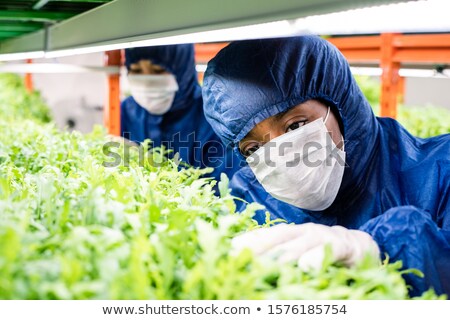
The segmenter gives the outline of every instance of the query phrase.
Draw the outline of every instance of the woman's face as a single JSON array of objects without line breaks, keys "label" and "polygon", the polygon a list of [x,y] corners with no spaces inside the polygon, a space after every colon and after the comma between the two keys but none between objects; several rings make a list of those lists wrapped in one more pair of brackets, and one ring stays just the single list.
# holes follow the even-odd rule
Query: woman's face
[{"label": "woman's face", "polygon": [[[288,132],[298,128],[320,118],[325,119],[329,107],[316,100],[309,100],[286,111],[268,118],[257,124],[239,143],[239,151],[247,158],[260,147],[271,140]],[[338,148],[342,149],[343,145],[342,136],[337,119],[331,110],[326,123],[326,126],[334,142]]]}]

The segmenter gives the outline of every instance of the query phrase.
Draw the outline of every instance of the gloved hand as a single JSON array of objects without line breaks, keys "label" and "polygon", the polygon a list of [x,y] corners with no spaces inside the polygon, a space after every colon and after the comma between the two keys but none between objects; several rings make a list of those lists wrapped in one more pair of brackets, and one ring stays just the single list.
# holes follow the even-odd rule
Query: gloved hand
[{"label": "gloved hand", "polygon": [[379,257],[379,249],[377,244],[368,233],[357,230],[352,230],[339,226],[335,226],[331,227],[319,224],[309,223],[299,225],[285,224],[280,224],[270,228],[264,228],[251,231],[235,237],[232,241],[233,250],[239,251],[245,248],[250,248],[257,256],[275,257],[280,263],[298,260],[298,266],[303,270],[307,270],[312,268],[317,269],[321,267],[324,259],[324,250],[326,245],[331,245],[333,261],[337,262],[341,262],[347,266],[351,266],[368,254]]}]

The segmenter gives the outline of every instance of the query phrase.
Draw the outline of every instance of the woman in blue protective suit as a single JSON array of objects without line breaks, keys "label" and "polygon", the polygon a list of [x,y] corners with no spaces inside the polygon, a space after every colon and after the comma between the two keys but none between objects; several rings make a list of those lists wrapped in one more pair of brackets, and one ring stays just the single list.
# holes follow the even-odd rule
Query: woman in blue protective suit
[{"label": "woman in blue protective suit", "polygon": [[218,179],[223,172],[230,176],[239,168],[239,161],[230,149],[226,149],[206,120],[203,112],[201,88],[198,82],[195,66],[193,45],[189,44],[177,45],[133,48],[125,50],[126,64],[131,95],[121,103],[121,135],[126,138],[139,143],[150,138],[154,146],[164,146],[179,154],[182,161],[196,167],[212,167],[215,171],[210,175]]},{"label": "woman in blue protective suit", "polygon": [[[232,178],[233,193],[249,201],[258,200],[264,202],[267,193],[274,197],[270,204],[274,217],[281,216],[289,222],[295,221],[301,215],[310,217],[312,222],[295,225],[280,224],[274,227],[248,232],[234,239],[235,245],[252,249],[258,254],[274,254],[282,261],[297,260],[300,268],[318,267],[323,259],[324,245],[331,245],[334,259],[351,266],[365,254],[388,255],[391,261],[402,260],[405,268],[417,268],[425,274],[423,278],[409,274],[404,278],[412,287],[411,295],[417,295],[432,287],[438,293],[450,293],[450,134],[422,140],[412,136],[394,119],[375,117],[370,106],[354,80],[346,60],[334,46],[319,37],[304,36],[292,38],[244,41],[231,43],[211,60],[206,71],[203,90],[205,115],[217,134],[249,163]],[[283,203],[281,210],[275,199]]]}]

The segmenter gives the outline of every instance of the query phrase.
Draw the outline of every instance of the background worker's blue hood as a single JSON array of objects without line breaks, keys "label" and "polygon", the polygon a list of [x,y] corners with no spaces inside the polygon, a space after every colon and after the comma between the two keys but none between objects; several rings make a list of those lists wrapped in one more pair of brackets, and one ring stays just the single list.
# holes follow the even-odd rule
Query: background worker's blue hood
[{"label": "background worker's blue hood", "polygon": [[175,75],[179,88],[169,111],[162,115],[151,114],[137,103],[132,96],[127,98],[121,103],[121,135],[137,142],[142,142],[146,139],[151,139],[154,146],[164,146],[179,154],[181,159],[190,165],[203,168],[208,167],[216,168],[210,176],[219,179],[221,173],[226,173],[231,177],[239,167],[239,162],[234,159],[232,151],[225,149],[217,136],[211,128],[204,116],[201,89],[198,83],[194,57],[194,48],[192,44],[177,45],[136,48],[125,50],[127,68],[129,69],[131,64],[143,59],[147,59],[163,67],[168,71]]},{"label": "background worker's blue hood", "polygon": [[153,63],[161,66],[171,73],[175,75],[179,88],[175,96],[170,112],[182,110],[192,105],[193,101],[201,95],[201,89],[198,83],[197,77],[197,73],[195,69],[194,48],[192,44],[161,46],[133,48],[125,50],[125,63],[128,70],[131,64],[143,59],[149,60]]}]

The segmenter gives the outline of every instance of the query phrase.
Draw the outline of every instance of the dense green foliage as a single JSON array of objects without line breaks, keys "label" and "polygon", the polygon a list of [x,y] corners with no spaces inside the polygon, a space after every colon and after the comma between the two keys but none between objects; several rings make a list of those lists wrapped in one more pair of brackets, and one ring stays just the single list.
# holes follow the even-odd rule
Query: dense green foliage
[{"label": "dense green foliage", "polygon": [[[98,128],[88,135],[58,131],[53,125],[30,120],[30,114],[23,114],[19,106],[11,108],[12,104],[3,98],[0,109],[18,111],[0,119],[0,242],[0,299],[273,299],[408,299],[407,288],[399,271],[401,263],[379,265],[375,260],[367,259],[354,268],[339,267],[326,260],[321,270],[303,273],[293,264],[278,265],[274,262],[257,260],[249,251],[229,255],[231,248],[230,239],[237,233],[258,227],[251,217],[259,205],[251,204],[243,214],[235,214],[234,198],[229,194],[226,177],[219,183],[220,197],[215,196],[212,189],[215,182],[200,177],[206,171],[193,168],[180,168],[172,161],[165,158],[165,151],[157,148],[150,150],[140,162],[137,147],[129,149],[128,165],[105,166],[105,162],[112,162],[111,152],[117,152],[123,156],[124,144],[108,143],[104,131]],[[10,90],[9,96],[25,94],[22,88],[13,86],[2,90]],[[34,101],[22,97],[23,107],[32,110]],[[40,101],[37,110],[30,111],[43,121]],[[437,298],[430,290],[423,298]]]},{"label": "dense green foliage", "polygon": [[[429,106],[408,106],[400,105],[398,109],[398,121],[412,134],[418,137],[425,138],[447,133],[450,133],[450,110],[441,107]],[[375,114],[379,114],[380,93],[381,89],[379,83],[371,78],[362,76],[358,76],[356,79],[362,91],[374,110]]]},{"label": "dense green foliage", "polygon": [[35,91],[28,93],[24,85],[21,77],[13,74],[0,74],[0,117],[4,119],[7,118],[12,120],[17,119],[32,119],[36,121],[47,123],[51,120],[50,110],[49,109],[42,99],[39,92]]},{"label": "dense green foliage", "polygon": [[447,133],[450,133],[450,110],[443,108],[430,106],[420,107],[407,107],[401,106],[398,111],[398,120],[409,132],[415,136],[425,138]]},{"label": "dense green foliage", "polygon": [[368,101],[372,107],[377,107],[377,109],[380,102],[381,88],[381,84],[372,78],[371,78],[367,76],[355,76],[356,81],[359,87]]}]

